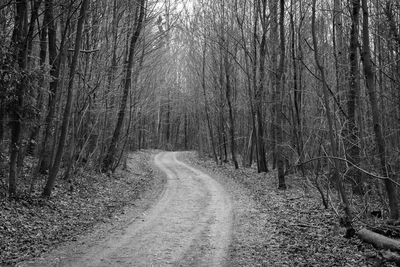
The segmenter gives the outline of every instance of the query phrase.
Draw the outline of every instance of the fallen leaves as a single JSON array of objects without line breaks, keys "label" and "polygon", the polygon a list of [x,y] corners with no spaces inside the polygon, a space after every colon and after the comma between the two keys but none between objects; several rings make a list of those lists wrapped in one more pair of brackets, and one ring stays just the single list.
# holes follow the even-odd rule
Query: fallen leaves
[{"label": "fallen leaves", "polygon": [[[0,199],[0,266],[12,266],[19,262],[39,256],[44,252],[48,251],[63,242],[77,240],[78,236],[92,229],[96,223],[114,218],[123,212],[124,207],[133,203],[150,185],[152,178],[152,170],[149,164],[151,152],[138,152],[131,155],[132,163],[129,167],[129,172],[121,171],[110,177],[105,175],[92,172],[83,171],[73,178],[74,192],[68,192],[68,183],[60,180],[51,199],[44,199],[39,196],[40,192],[32,197],[21,195],[16,199],[11,200],[4,198]],[[139,176],[131,173],[139,173]]]},{"label": "fallen leaves", "polygon": [[[259,174],[254,168],[236,170],[229,165],[216,166],[212,159],[204,158],[199,159],[194,153],[189,153],[186,157],[190,161],[203,167],[218,175],[232,179],[247,190],[256,203],[256,211],[245,213],[246,218],[236,218],[237,229],[244,233],[235,233],[231,248],[232,265],[237,266],[392,266],[379,260],[377,251],[357,238],[347,239],[343,237],[345,230],[339,226],[338,218],[332,209],[324,209],[318,192],[313,188],[305,188],[302,178],[292,175],[287,177],[288,190],[282,191],[277,189],[276,173]],[[261,223],[262,230],[258,229]]]}]

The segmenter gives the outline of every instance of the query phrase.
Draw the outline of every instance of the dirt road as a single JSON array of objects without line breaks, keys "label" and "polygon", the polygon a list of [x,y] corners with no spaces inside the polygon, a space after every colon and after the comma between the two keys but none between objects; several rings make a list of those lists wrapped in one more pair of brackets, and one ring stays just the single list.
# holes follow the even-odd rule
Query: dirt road
[{"label": "dirt road", "polygon": [[155,157],[155,164],[167,177],[167,183],[162,195],[156,203],[141,216],[133,220],[119,233],[108,236],[101,242],[97,242],[76,254],[60,260],[56,265],[61,266],[224,266],[231,235],[232,213],[231,201],[230,197],[219,183],[209,176],[198,170],[178,160],[175,152],[162,152]]}]

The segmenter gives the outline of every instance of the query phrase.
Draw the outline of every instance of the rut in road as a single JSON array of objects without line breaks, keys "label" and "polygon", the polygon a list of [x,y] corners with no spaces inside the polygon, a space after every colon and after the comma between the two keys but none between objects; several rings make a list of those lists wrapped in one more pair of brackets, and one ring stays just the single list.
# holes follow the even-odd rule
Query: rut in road
[{"label": "rut in road", "polygon": [[141,220],[132,222],[120,235],[111,237],[106,241],[93,247],[74,260],[69,259],[69,263],[61,264],[61,266],[191,266],[224,266],[231,235],[232,210],[230,197],[219,183],[209,176],[198,170],[178,160],[176,152],[162,152],[155,157],[155,163],[168,177],[166,187],[160,200],[148,210]]}]

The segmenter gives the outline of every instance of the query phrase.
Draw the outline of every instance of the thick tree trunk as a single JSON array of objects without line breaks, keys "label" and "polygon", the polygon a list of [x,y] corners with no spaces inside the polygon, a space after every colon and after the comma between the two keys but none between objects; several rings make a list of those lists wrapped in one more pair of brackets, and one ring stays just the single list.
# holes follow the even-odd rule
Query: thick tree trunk
[{"label": "thick tree trunk", "polygon": [[50,83],[48,105],[45,121],[45,127],[43,136],[39,151],[39,159],[34,176],[37,176],[41,172],[43,173],[51,167],[51,159],[49,151],[49,143],[52,132],[54,118],[56,110],[56,100],[59,82],[59,78],[61,67],[61,63],[64,56],[63,52],[66,39],[66,34],[68,25],[68,21],[66,22],[60,45],[59,55],[57,52],[57,29],[55,22],[53,11],[53,0],[46,0],[45,5],[44,24],[47,25],[48,33],[48,46],[50,70],[50,74],[52,79]]},{"label": "thick tree trunk", "polygon": [[[257,157],[257,168],[259,173],[264,172],[268,172],[268,167],[266,157],[265,147],[264,132],[263,118],[262,103],[264,96],[265,70],[266,44],[266,34],[263,27],[263,33],[261,39],[260,50],[260,54],[257,67],[257,54],[258,33],[259,13],[261,10],[260,1],[255,1],[254,8],[254,18],[253,41],[253,80],[254,94],[250,97],[254,97],[254,115],[253,121],[255,128],[255,137]],[[257,80],[257,68],[258,68],[259,76]],[[265,2],[264,5],[265,8]]]},{"label": "thick tree trunk", "polygon": [[78,58],[80,50],[81,44],[82,35],[84,24],[86,12],[88,8],[89,0],[82,0],[80,12],[77,27],[75,42],[75,46],[71,64],[69,72],[69,79],[67,93],[67,100],[63,116],[59,141],[55,157],[53,166],[50,170],[46,185],[43,192],[43,196],[49,197],[50,196],[54,186],[61,162],[64,151],[65,142],[68,132],[70,117],[72,107],[72,103],[74,92],[73,88],[74,84],[74,79],[76,68],[78,64]]},{"label": "thick tree trunk", "polygon": [[115,156],[117,149],[117,145],[120,135],[122,128],[126,110],[128,96],[131,85],[131,78],[134,58],[136,50],[136,44],[139,38],[141,32],[144,19],[145,7],[145,0],[141,0],[138,4],[137,8],[139,8],[139,16],[135,20],[135,31],[131,38],[128,60],[126,69],[122,100],[121,101],[121,105],[119,110],[117,122],[110,145],[106,156],[103,161],[102,167],[102,171],[106,172],[114,167],[113,166],[115,160]]},{"label": "thick tree trunk", "polygon": [[[294,17],[293,12],[293,0],[291,0],[291,12],[290,16],[291,28],[292,33],[291,36],[292,37],[291,44],[291,50],[293,74],[293,122],[294,126],[293,133],[295,140],[295,145],[299,158],[299,163],[302,163],[304,160],[304,146],[302,128],[302,124],[301,120],[302,120],[301,114],[302,106],[302,90],[301,81],[298,68],[297,61],[298,61],[296,53],[296,33]],[[304,170],[303,166],[299,166],[301,170],[304,174]]]},{"label": "thick tree trunk", "polygon": [[284,0],[280,0],[280,16],[279,20],[280,36],[280,56],[277,81],[278,81],[277,91],[279,89],[278,100],[278,108],[276,116],[277,125],[276,134],[278,150],[277,153],[278,182],[279,182],[278,189],[286,189],[284,163],[283,147],[284,143],[283,138],[283,108],[283,99],[285,88],[285,40],[285,23],[284,25],[285,2]]},{"label": "thick tree trunk", "polygon": [[[258,173],[264,172],[268,172],[267,162],[266,157],[264,135],[264,128],[262,106],[262,100],[264,96],[265,74],[266,43],[266,35],[264,27],[267,25],[263,25],[263,31],[261,39],[260,49],[259,68],[259,83],[255,89],[255,106],[257,131],[256,132],[258,148],[257,152],[258,152]],[[264,2],[263,14],[265,14],[265,4]],[[258,10],[260,10],[260,4],[258,4]],[[266,23],[264,18],[263,22]]]},{"label": "thick tree trunk", "polygon": [[[270,0],[271,22],[271,45],[273,45],[271,58],[272,66],[271,78],[273,86],[272,114],[274,122],[272,126],[272,135],[274,139],[274,156],[278,172],[278,189],[286,189],[284,167],[284,162],[282,148],[283,141],[282,118],[283,114],[282,99],[284,89],[285,53],[285,44],[284,21],[284,1],[280,0],[280,9],[279,24],[278,21],[278,10],[279,0]],[[280,49],[280,53],[279,64],[278,66],[277,54]],[[278,33],[278,25],[279,26],[279,35]],[[279,44],[279,50],[278,47],[278,42]],[[280,38],[277,37],[280,35]]]},{"label": "thick tree trunk", "polygon": [[111,101],[110,97],[113,85],[114,85],[116,72],[118,67],[117,57],[117,53],[118,45],[117,47],[118,37],[118,21],[117,16],[118,8],[118,4],[117,0],[113,0],[112,25],[112,54],[111,65],[109,68],[107,75],[107,89],[104,95],[105,101],[104,124],[103,122],[102,136],[101,140],[100,149],[99,162],[102,162],[104,158],[103,154],[107,148],[106,145],[106,138],[108,138],[110,122],[109,118],[109,114],[111,110],[113,105],[113,101]]},{"label": "thick tree trunk", "polygon": [[362,53],[362,57],[365,79],[366,85],[368,92],[369,100],[371,107],[373,126],[375,136],[375,140],[378,151],[378,155],[380,159],[381,171],[383,176],[387,178],[384,181],[389,200],[390,216],[391,219],[395,220],[399,219],[398,201],[396,191],[396,187],[392,180],[393,176],[390,170],[389,164],[387,163],[385,141],[382,134],[382,130],[379,117],[379,112],[376,92],[375,83],[375,77],[374,68],[372,64],[370,47],[369,30],[369,20],[368,3],[366,0],[362,0],[363,19],[362,24],[363,31],[362,32],[363,46]]},{"label": "thick tree trunk", "polygon": [[[43,105],[43,101],[44,99],[43,94],[43,90],[45,86],[45,79],[41,77],[39,84],[39,88],[37,93],[36,108],[38,113],[36,117],[35,125],[31,131],[30,140],[28,145],[27,152],[32,155],[36,153],[37,141],[40,132],[42,119]],[[39,52],[40,61],[39,63],[42,71],[44,71],[46,62],[47,52],[47,26],[44,22],[40,34],[40,54]]]},{"label": "thick tree trunk", "polygon": [[[358,130],[356,123],[356,106],[358,102],[360,86],[359,81],[359,67],[358,46],[359,24],[360,0],[352,0],[352,10],[351,14],[352,22],[350,37],[349,59],[350,65],[349,88],[347,98],[348,122],[345,129],[344,141],[346,152],[346,159],[358,167],[360,163],[360,152]],[[354,182],[353,185],[353,191],[358,194],[363,194],[363,190],[361,177],[361,173],[357,169],[350,165],[350,170],[349,175]],[[338,79],[343,80],[339,76]]]},{"label": "thick tree trunk", "polygon": [[247,168],[251,167],[253,161],[254,147],[254,137],[255,133],[254,131],[254,127],[252,127],[251,131],[248,138],[247,146],[245,147],[246,151],[245,150],[245,155],[243,158],[243,163],[242,161],[243,167]]},{"label": "thick tree trunk", "polygon": [[25,46],[26,48],[24,52],[25,52],[27,59],[27,64],[29,65],[30,60],[30,56],[32,52],[33,43],[35,27],[37,19],[39,18],[39,11],[42,1],[43,0],[34,0],[31,4],[31,14],[30,21],[26,38],[26,42]]},{"label": "thick tree trunk", "polygon": [[[215,146],[214,136],[212,124],[209,114],[209,108],[206,91],[206,78],[205,74],[206,60],[206,43],[204,42],[203,52],[202,67],[202,85],[204,101],[205,114],[206,116],[207,124],[209,132],[209,135],[211,146],[212,151],[215,163],[218,164],[218,159]],[[186,131],[186,122],[187,118],[185,113],[185,150],[187,146]]]}]

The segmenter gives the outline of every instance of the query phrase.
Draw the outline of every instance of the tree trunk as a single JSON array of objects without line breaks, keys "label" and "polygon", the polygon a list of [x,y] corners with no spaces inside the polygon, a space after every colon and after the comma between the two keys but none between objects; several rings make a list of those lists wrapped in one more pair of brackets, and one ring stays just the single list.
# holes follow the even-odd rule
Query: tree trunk
[{"label": "tree trunk", "polygon": [[[256,131],[257,154],[258,166],[258,172],[268,172],[268,168],[266,158],[264,136],[263,116],[262,107],[262,101],[264,97],[265,71],[266,44],[266,34],[265,29],[266,25],[263,25],[263,31],[261,39],[260,49],[259,68],[259,84],[257,85],[256,79],[256,75],[257,69],[253,70],[255,77],[255,93],[254,97],[255,101]],[[257,28],[256,24],[258,23],[258,11],[260,11],[260,4],[257,0],[257,7],[254,16],[256,16],[255,26],[254,31],[254,45],[256,45],[257,39]],[[265,17],[265,0],[264,4],[263,13]],[[256,60],[256,56],[255,56],[253,60]],[[255,48],[255,55],[257,53]],[[264,24],[265,22],[265,18],[264,16]]]},{"label": "tree trunk", "polygon": [[[9,166],[9,179],[8,188],[9,196],[12,197],[16,194],[17,184],[16,186],[17,174],[17,160],[20,149],[21,141],[22,116],[24,104],[24,97],[26,86],[24,77],[16,85],[16,96],[9,111],[10,117],[10,122],[11,136],[9,152],[10,153]],[[27,0],[16,1],[16,7],[15,24],[12,36],[12,42],[11,44],[14,50],[14,59],[17,63],[20,72],[24,72],[27,64],[27,55],[25,52],[26,46],[26,42],[25,38],[27,33],[26,31],[28,3]]]},{"label": "tree trunk", "polygon": [[276,115],[277,116],[276,123],[277,123],[276,127],[277,149],[278,147],[277,156],[277,161],[279,189],[286,189],[285,177],[283,147],[284,149],[283,132],[283,103],[283,99],[285,88],[285,30],[284,32],[285,27],[284,22],[285,4],[285,0],[280,0],[280,17],[279,21],[280,29],[280,56],[277,81],[278,81],[277,90],[279,90],[277,102],[278,100],[278,107]]},{"label": "tree trunk", "polygon": [[[321,77],[321,81],[323,84],[323,97],[328,124],[329,132],[329,138],[331,145],[331,152],[334,157],[338,157],[336,141],[335,140],[333,126],[333,121],[330,106],[329,95],[327,83],[325,76],[325,71],[323,67],[320,62],[319,56],[318,41],[316,35],[316,27],[315,23],[316,19],[316,0],[313,0],[312,11],[312,35],[314,50],[314,56],[316,64],[320,72]],[[342,179],[338,173],[339,169],[339,162],[336,160],[334,160],[334,164],[335,178],[337,185],[338,190],[344,205],[344,209],[345,213],[344,222],[347,229],[352,228],[351,223],[351,216],[350,205],[346,195],[345,190]]]},{"label": "tree trunk", "polygon": [[375,136],[375,140],[378,151],[378,155],[380,159],[381,170],[382,174],[386,178],[384,181],[389,200],[390,216],[391,219],[395,220],[399,219],[398,201],[396,191],[396,187],[392,180],[393,176],[390,170],[390,166],[387,162],[386,153],[385,141],[382,134],[382,130],[379,118],[379,113],[376,93],[374,68],[372,64],[370,47],[369,30],[369,20],[368,3],[366,0],[362,0],[362,8],[363,12],[362,29],[363,27],[362,36],[363,42],[362,57],[365,79],[366,85],[368,92],[369,100],[371,107],[373,126]]},{"label": "tree trunk", "polygon": [[102,131],[102,139],[99,158],[99,162],[102,162],[103,158],[103,154],[106,148],[106,138],[108,137],[109,129],[109,114],[112,108],[113,103],[110,101],[109,96],[115,81],[115,77],[118,66],[117,57],[117,52],[118,46],[117,47],[118,38],[118,21],[117,16],[118,8],[118,4],[117,0],[113,0],[112,23],[112,54],[111,65],[107,74],[108,74],[107,89],[104,96],[105,100],[104,124]]},{"label": "tree trunk", "polygon": [[[294,127],[293,132],[295,140],[295,145],[299,158],[299,163],[302,163],[304,160],[304,145],[303,138],[301,117],[302,103],[302,88],[301,83],[299,77],[297,61],[298,61],[296,53],[296,33],[295,24],[293,12],[293,0],[291,0],[291,12],[290,17],[292,34],[291,35],[292,38],[291,47],[293,75],[293,121]],[[304,168],[301,164],[300,169],[304,175]]]},{"label": "tree trunk", "polygon": [[[344,141],[346,152],[346,159],[358,167],[360,163],[360,152],[358,130],[356,123],[356,104],[358,103],[360,86],[359,81],[359,67],[358,46],[359,24],[360,0],[352,0],[352,10],[351,15],[352,23],[350,35],[350,41],[349,56],[350,68],[349,85],[347,106],[348,114],[348,121],[344,137]],[[352,166],[351,165],[349,175],[354,182],[353,185],[353,191],[358,194],[363,194],[363,189],[360,171]],[[340,82],[342,79],[339,76]]]},{"label": "tree trunk", "polygon": [[106,156],[103,161],[102,168],[102,172],[106,172],[112,168],[114,163],[117,145],[119,139],[123,124],[127,102],[128,97],[131,84],[131,78],[134,58],[136,50],[136,44],[139,38],[142,29],[142,25],[144,20],[145,4],[145,0],[141,0],[138,4],[137,8],[139,8],[139,16],[135,20],[135,31],[131,38],[128,60],[126,69],[122,100],[121,101],[121,105],[118,113],[118,117],[117,122],[110,145]]},{"label": "tree trunk", "polygon": [[[43,105],[43,93],[45,85],[45,79],[41,77],[39,84],[39,90],[38,88],[36,107],[38,113],[36,117],[35,125],[31,131],[30,140],[28,145],[27,152],[32,155],[36,153],[37,141],[40,132],[42,119]],[[44,71],[46,62],[47,52],[47,35],[48,33],[47,28],[47,24],[43,23],[42,28],[40,34],[40,51],[39,55],[40,59],[39,65],[40,65],[42,71]]]},{"label": "tree trunk", "polygon": [[235,169],[238,169],[239,167],[236,156],[235,132],[235,125],[234,120],[233,109],[231,99],[231,93],[232,87],[231,89],[230,73],[230,69],[228,59],[228,55],[226,54],[224,59],[225,71],[226,80],[225,91],[228,107],[230,125],[229,129],[230,137],[230,142],[232,159]]},{"label": "tree trunk", "polygon": [[[285,44],[284,21],[284,1],[280,0],[280,11],[279,24],[278,21],[278,8],[279,0],[270,0],[271,24],[271,45],[273,45],[271,58],[272,64],[271,80],[273,85],[272,114],[274,122],[272,126],[272,135],[274,139],[273,144],[274,156],[278,172],[278,189],[286,189],[284,167],[284,162],[282,148],[283,150],[283,141],[282,120],[283,112],[282,103],[283,105],[282,97],[284,94],[284,84]],[[280,52],[279,65],[277,60],[278,46],[279,41],[279,48]],[[280,29],[278,35],[278,24]],[[278,38],[279,34],[281,38]]]},{"label": "tree trunk", "polygon": [[64,151],[64,148],[69,126],[70,116],[74,91],[73,89],[74,83],[74,79],[76,68],[78,64],[78,58],[80,50],[83,29],[84,25],[85,17],[89,2],[89,0],[82,0],[80,12],[77,27],[75,42],[75,46],[71,64],[69,72],[69,77],[67,93],[67,100],[63,116],[59,141],[53,165],[49,173],[46,185],[43,192],[43,196],[49,197],[50,196],[54,186],[61,162]]},{"label": "tree trunk", "polygon": [[50,71],[50,75],[52,79],[50,83],[48,105],[45,121],[45,127],[39,153],[39,160],[34,175],[37,176],[41,172],[43,173],[51,167],[51,158],[48,150],[50,138],[53,126],[53,122],[56,110],[56,100],[59,82],[59,78],[61,67],[61,63],[64,56],[63,52],[66,39],[68,24],[68,20],[65,25],[61,40],[59,54],[57,56],[57,30],[53,13],[53,0],[46,0],[45,5],[44,24],[47,25],[48,33],[48,43]]},{"label": "tree trunk", "polygon": [[[209,137],[211,142],[211,146],[214,159],[217,165],[218,163],[218,159],[216,151],[214,137],[212,123],[210,119],[209,112],[208,108],[209,109],[206,91],[206,79],[205,75],[206,59],[206,43],[204,42],[203,52],[202,69],[202,85],[204,100],[205,115],[206,115],[207,124],[209,132]],[[187,146],[186,133],[186,113],[185,115],[185,150]]]}]

